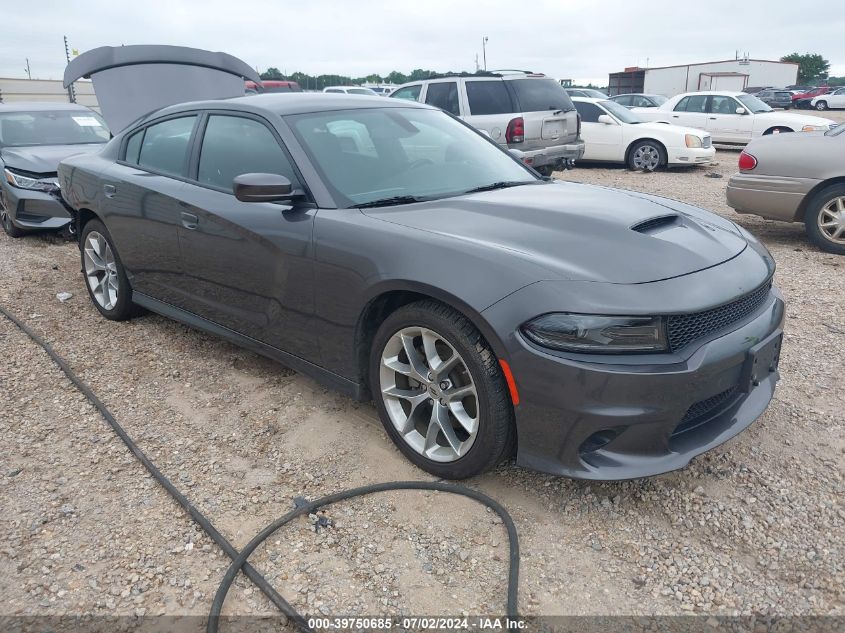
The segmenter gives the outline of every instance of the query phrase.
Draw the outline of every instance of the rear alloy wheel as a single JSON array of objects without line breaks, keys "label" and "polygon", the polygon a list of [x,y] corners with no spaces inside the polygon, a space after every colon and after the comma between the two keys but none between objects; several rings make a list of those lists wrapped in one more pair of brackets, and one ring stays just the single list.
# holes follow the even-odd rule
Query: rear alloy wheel
[{"label": "rear alloy wheel", "polygon": [[11,217],[0,199],[0,224],[2,224],[3,229],[11,238],[18,238],[24,236],[27,231],[20,229],[13,224]]},{"label": "rear alloy wheel", "polygon": [[83,273],[87,289],[94,305],[102,315],[111,320],[125,320],[134,315],[135,309],[131,301],[131,290],[124,270],[106,227],[98,220],[91,220],[84,227],[80,241]]},{"label": "rear alloy wheel", "polygon": [[827,252],[836,254],[845,255],[845,185],[834,185],[819,192],[812,200],[807,208],[805,218],[805,226],[809,237],[818,247]]},{"label": "rear alloy wheel", "polygon": [[403,454],[421,468],[437,476],[449,479],[461,479],[476,475],[494,466],[508,456],[513,439],[513,412],[506,384],[494,356],[481,335],[464,316],[438,303],[426,301],[404,306],[389,316],[377,332],[371,354],[370,373],[371,390],[384,427]]},{"label": "rear alloy wheel", "polygon": [[649,171],[654,171],[666,162],[663,149],[657,142],[645,140],[637,142],[630,150],[628,156],[628,166],[630,170]]},{"label": "rear alloy wheel", "polygon": [[828,106],[827,102],[822,100],[823,101],[818,101],[815,106],[816,109],[820,111],[828,110]]}]

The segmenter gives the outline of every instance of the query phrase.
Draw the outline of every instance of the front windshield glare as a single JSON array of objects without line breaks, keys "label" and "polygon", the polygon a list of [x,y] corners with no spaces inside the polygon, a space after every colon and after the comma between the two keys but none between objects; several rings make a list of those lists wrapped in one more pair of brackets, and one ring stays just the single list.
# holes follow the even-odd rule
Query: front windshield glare
[{"label": "front windshield glare", "polygon": [[619,104],[613,101],[608,100],[604,100],[598,103],[616,118],[624,123],[632,124],[641,123],[642,119],[638,117],[638,115],[626,107]]},{"label": "front windshield glare", "polygon": [[84,110],[50,110],[46,111],[25,111],[0,113],[0,147],[12,147],[104,143],[109,140],[110,134],[104,122],[96,112]]},{"label": "front windshield glare", "polygon": [[749,110],[753,113],[768,112],[774,111],[773,109],[756,97],[752,95],[741,95],[736,98]]},{"label": "front windshield glare", "polygon": [[342,206],[355,206],[389,198],[408,196],[425,199],[446,197],[503,182],[542,182],[535,174],[479,134],[441,111],[418,108],[369,108],[295,115],[288,118],[296,135]]}]

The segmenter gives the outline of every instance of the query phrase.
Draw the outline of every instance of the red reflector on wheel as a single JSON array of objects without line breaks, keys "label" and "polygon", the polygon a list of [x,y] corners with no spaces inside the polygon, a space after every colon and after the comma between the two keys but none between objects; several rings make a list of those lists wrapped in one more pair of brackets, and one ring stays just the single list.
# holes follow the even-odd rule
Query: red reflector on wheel
[{"label": "red reflector on wheel", "polygon": [[516,384],[508,362],[500,358],[499,363],[507,383],[511,397],[513,405],[516,406],[519,404],[520,400]]}]

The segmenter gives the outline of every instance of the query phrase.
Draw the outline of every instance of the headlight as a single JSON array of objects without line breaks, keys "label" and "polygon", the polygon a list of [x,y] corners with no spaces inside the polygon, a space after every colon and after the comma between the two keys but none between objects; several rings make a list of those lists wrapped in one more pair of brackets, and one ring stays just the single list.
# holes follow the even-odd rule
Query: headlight
[{"label": "headlight", "polygon": [[824,131],[829,129],[829,125],[813,125],[809,124],[803,126],[802,129],[803,132]]},{"label": "headlight", "polygon": [[4,173],[6,179],[9,184],[18,188],[43,191],[47,192],[58,187],[58,181],[56,177],[52,177],[40,179],[23,175],[5,168]]},{"label": "headlight", "polygon": [[698,136],[691,134],[685,134],[685,144],[687,148],[702,148],[703,144],[702,139]]},{"label": "headlight", "polygon": [[668,350],[665,324],[661,317],[641,317],[609,316],[557,313],[551,313],[536,318],[522,325],[520,330],[528,339],[541,346],[554,349],[578,352],[611,354],[620,353],[663,352]]}]

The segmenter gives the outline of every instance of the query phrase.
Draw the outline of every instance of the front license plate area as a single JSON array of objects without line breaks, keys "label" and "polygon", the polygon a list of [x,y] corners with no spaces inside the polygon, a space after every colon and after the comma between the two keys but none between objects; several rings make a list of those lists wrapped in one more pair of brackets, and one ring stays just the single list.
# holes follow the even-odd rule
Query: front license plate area
[{"label": "front license plate area", "polygon": [[782,342],[783,333],[779,330],[749,349],[743,370],[743,375],[740,383],[746,392],[758,385],[772,373],[777,372]]}]

